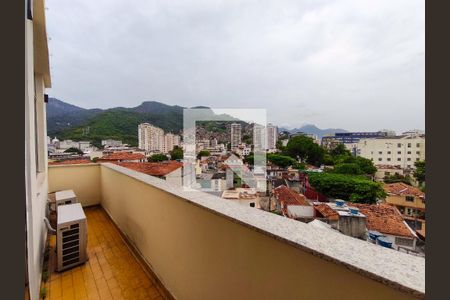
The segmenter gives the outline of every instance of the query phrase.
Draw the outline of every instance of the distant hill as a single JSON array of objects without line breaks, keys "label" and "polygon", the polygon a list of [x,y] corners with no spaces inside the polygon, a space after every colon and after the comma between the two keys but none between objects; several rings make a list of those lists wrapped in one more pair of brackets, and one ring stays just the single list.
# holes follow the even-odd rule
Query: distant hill
[{"label": "distant hill", "polygon": [[[56,136],[60,139],[85,140],[91,141],[96,145],[100,144],[102,139],[112,138],[121,140],[125,143],[133,145],[137,145],[138,141],[137,128],[140,123],[147,122],[153,125],[161,128],[166,132],[181,133],[183,125],[183,107],[176,105],[173,106],[155,101],[148,101],[144,102],[138,106],[130,108],[120,107],[102,110],[103,109],[86,109],[78,107],[54,98],[50,98],[47,107],[47,127],[48,135],[52,137]],[[221,131],[225,130],[225,122],[205,122],[208,126],[214,130]],[[218,117],[212,110],[202,113],[212,119]],[[202,106],[197,106],[196,108],[209,108]],[[247,125],[243,121],[242,125]]]},{"label": "distant hill", "polygon": [[86,140],[92,141],[95,144],[99,144],[102,139],[110,138],[119,139],[126,143],[133,145],[137,145],[137,127],[139,123],[147,122],[159,127],[168,132],[179,133],[182,128],[182,123],[183,107],[167,105],[156,101],[147,101],[138,106],[130,108],[119,107],[108,109],[86,109],[78,107],[54,98],[50,98],[47,107],[47,129],[49,136],[56,136],[61,139]]},{"label": "distant hill", "polygon": [[333,128],[321,129],[316,126],[312,124],[308,124],[298,128],[291,129],[281,128],[278,130],[283,131],[287,131],[291,133],[302,132],[310,134],[314,134],[318,136],[320,140],[323,136],[330,134],[333,135],[336,133],[348,132],[349,131],[343,129],[337,128]]},{"label": "distant hill", "polygon": [[[52,137],[56,136],[60,139],[87,140],[99,145],[102,139],[112,138],[122,140],[125,144],[138,145],[137,128],[140,123],[147,122],[161,128],[166,132],[181,133],[183,125],[183,111],[184,107],[176,105],[171,106],[157,101],[146,101],[139,105],[131,108],[119,107],[108,109],[86,109],[65,102],[55,98],[49,98],[47,105],[47,127],[48,135]],[[205,121],[197,124],[205,129],[196,130],[200,138],[216,137],[220,140],[225,141],[229,138],[227,134],[227,122],[219,121]],[[291,133],[300,132],[315,134],[320,138],[327,134],[333,134],[337,132],[348,132],[343,129],[321,129],[313,125],[309,124],[301,127],[288,130],[280,127],[280,131],[286,130]],[[231,118],[242,124],[243,134],[246,138],[251,137],[251,125],[237,119]],[[211,110],[201,113],[212,120],[224,117],[217,115]],[[197,109],[209,109],[204,106],[196,106]],[[210,134],[211,130],[216,133]]]},{"label": "distant hill", "polygon": [[54,98],[49,98],[46,108],[47,122],[47,130],[49,135],[53,136],[59,133],[65,129],[80,125],[102,112],[102,109],[85,109],[62,101]]}]

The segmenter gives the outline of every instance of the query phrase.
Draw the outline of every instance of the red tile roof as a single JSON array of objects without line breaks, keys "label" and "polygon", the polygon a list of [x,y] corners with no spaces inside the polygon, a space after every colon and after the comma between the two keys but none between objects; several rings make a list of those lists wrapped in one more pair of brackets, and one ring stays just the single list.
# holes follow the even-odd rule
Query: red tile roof
[{"label": "red tile roof", "polygon": [[164,176],[170,173],[183,166],[182,162],[174,161],[167,161],[163,162],[116,162],[117,165],[121,166],[140,172],[150,175],[155,176]]},{"label": "red tile roof", "polygon": [[425,194],[418,188],[409,185],[402,182],[397,183],[385,184],[384,187],[383,187],[386,193],[391,194],[403,196],[411,196],[424,197]]},{"label": "red tile roof", "polygon": [[52,165],[65,165],[78,164],[82,164],[91,163],[91,161],[87,159],[78,159],[76,160],[66,160],[50,162],[47,164]]},{"label": "red tile roof", "polygon": [[290,189],[284,185],[281,185],[274,189],[273,188],[273,193],[275,197],[280,203],[284,203],[286,205],[295,205],[310,206],[311,204],[306,200],[305,196],[294,191]]},{"label": "red tile roof", "polygon": [[350,205],[359,208],[360,212],[367,217],[366,221],[366,225],[369,230],[374,230],[382,233],[391,235],[408,237],[412,238],[414,236],[409,228],[405,223],[399,211],[393,206],[386,204],[373,205],[367,204],[359,204],[353,203]]},{"label": "red tile roof", "polygon": [[141,160],[145,159],[145,155],[139,153],[123,152],[116,152],[111,154],[110,154],[98,159],[98,161],[110,161],[129,160]]},{"label": "red tile roof", "polygon": [[319,212],[322,216],[330,220],[331,220],[335,221],[339,219],[339,214],[327,204],[320,204],[314,206],[315,210]]}]

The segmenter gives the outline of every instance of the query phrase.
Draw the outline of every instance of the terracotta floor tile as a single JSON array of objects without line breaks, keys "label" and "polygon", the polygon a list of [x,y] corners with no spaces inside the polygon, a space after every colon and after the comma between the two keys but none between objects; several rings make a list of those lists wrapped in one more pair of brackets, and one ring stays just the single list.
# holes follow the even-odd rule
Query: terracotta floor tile
[{"label": "terracotta floor tile", "polygon": [[88,221],[88,263],[60,273],[55,272],[56,262],[56,240],[55,236],[50,236],[50,244],[53,248],[51,252],[50,263],[50,279],[48,283],[49,300],[119,300],[130,299],[134,300],[145,299],[164,299],[152,282],[155,280],[149,277],[130,251],[117,230],[101,207],[84,208]]}]

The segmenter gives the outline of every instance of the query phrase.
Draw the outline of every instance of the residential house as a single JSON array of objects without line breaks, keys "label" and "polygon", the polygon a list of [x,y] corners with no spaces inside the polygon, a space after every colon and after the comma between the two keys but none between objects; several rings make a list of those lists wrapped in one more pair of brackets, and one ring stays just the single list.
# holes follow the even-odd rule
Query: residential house
[{"label": "residential house", "polygon": [[281,213],[286,217],[298,220],[305,221],[311,221],[314,217],[314,209],[312,204],[307,200],[305,196],[294,191],[290,189],[284,185],[280,185],[272,190],[273,198],[274,210]]},{"label": "residential house", "polygon": [[402,249],[416,251],[416,246],[417,236],[412,228],[410,228],[403,218],[401,214],[395,206],[387,204],[379,204],[375,205],[365,204],[351,204],[357,207],[367,218],[367,229],[371,231],[376,231],[383,234],[384,238],[392,244],[392,248],[398,250]]},{"label": "residential house", "polygon": [[390,184],[385,184],[384,189],[387,194],[385,201],[387,203],[395,206],[399,210],[403,217],[410,227],[419,232],[421,236],[425,237],[425,194],[418,188],[402,183],[394,183]]},{"label": "residential house", "polygon": [[329,202],[325,203],[315,202],[314,208],[315,217],[320,220],[324,221],[329,224],[332,228],[337,230],[344,234],[355,238],[364,239],[366,238],[366,216],[358,210],[359,209],[352,204],[348,205],[342,200],[337,200],[334,202]]},{"label": "residential house", "polygon": [[212,177],[211,178],[211,190],[217,192],[221,192],[225,190],[226,188],[226,173],[214,173]]},{"label": "residential house", "polygon": [[375,174],[375,180],[381,182],[383,182],[385,177],[387,176],[391,176],[396,175],[404,176],[405,174],[404,170],[398,165],[393,165],[377,164],[374,166],[378,169],[377,170]]},{"label": "residential house", "polygon": [[309,178],[307,173],[301,172],[303,173],[299,173],[300,191],[301,193],[305,195],[306,198],[310,200],[324,202],[328,201],[328,197],[320,193],[314,189],[311,185],[309,181]]},{"label": "residential house", "polygon": [[126,152],[115,152],[110,154],[109,154],[98,159],[98,162],[145,162],[146,160],[146,156],[140,153]]},{"label": "residential house", "polygon": [[166,180],[168,182],[177,186],[182,186],[182,171],[183,163],[176,161],[164,161],[162,162],[117,162],[116,164],[120,166],[125,167],[130,169]]}]

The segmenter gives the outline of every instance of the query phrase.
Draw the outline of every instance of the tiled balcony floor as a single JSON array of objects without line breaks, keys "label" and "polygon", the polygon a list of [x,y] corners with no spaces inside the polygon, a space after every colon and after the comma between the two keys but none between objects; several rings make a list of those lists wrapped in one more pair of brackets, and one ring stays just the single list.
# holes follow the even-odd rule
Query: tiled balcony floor
[{"label": "tiled balcony floor", "polygon": [[100,206],[84,208],[88,223],[88,263],[60,273],[54,271],[56,264],[56,255],[55,251],[56,241],[55,235],[50,237],[50,244],[52,248],[49,261],[50,277],[46,285],[48,292],[47,299],[54,300],[62,299],[66,300],[77,299],[164,299],[156,286],[155,279],[145,271],[123,240],[118,230]]}]

